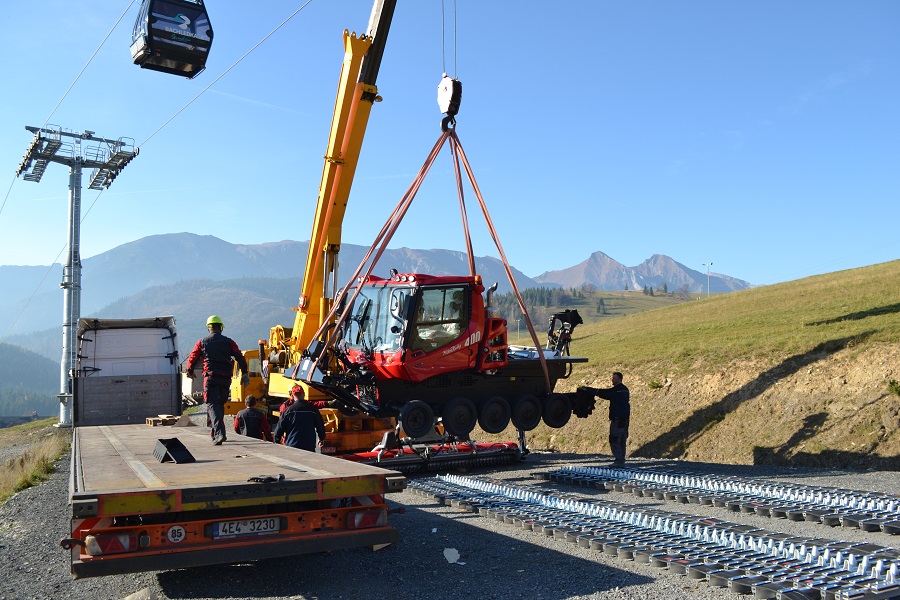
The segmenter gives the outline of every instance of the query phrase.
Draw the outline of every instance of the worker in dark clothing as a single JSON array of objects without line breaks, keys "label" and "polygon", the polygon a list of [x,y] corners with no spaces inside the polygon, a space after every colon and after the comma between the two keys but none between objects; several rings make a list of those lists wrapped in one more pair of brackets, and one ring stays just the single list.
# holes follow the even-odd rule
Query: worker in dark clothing
[{"label": "worker in dark clothing", "polygon": [[[280,405],[279,411],[279,415],[283,414],[287,409],[290,406],[294,403],[297,398],[301,399],[305,398],[305,390],[298,384],[293,386],[288,399]],[[334,402],[322,400],[310,402],[311,405],[318,409],[323,408],[335,408],[337,407]]]},{"label": "worker in dark clothing", "polygon": [[211,315],[206,322],[209,335],[197,341],[187,360],[186,371],[189,378],[194,378],[194,369],[202,359],[204,382],[204,397],[211,426],[211,437],[214,445],[220,445],[227,439],[224,421],[224,406],[228,399],[233,369],[232,360],[237,362],[243,375],[242,380],[243,387],[249,385],[249,375],[248,366],[237,345],[233,340],[223,335],[224,323],[218,315]]},{"label": "worker in dark clothing", "polygon": [[234,420],[234,431],[242,435],[267,441],[273,441],[272,432],[266,415],[256,408],[257,400],[254,396],[249,395],[245,398],[244,403],[246,408],[237,413]]},{"label": "worker in dark clothing", "polygon": [[623,379],[622,373],[614,372],[611,379],[613,384],[612,388],[592,388],[593,393],[599,398],[609,400],[609,418],[610,422],[609,437],[610,448],[614,457],[614,465],[621,466],[625,464],[626,452],[626,445],[630,416],[630,393],[628,388],[622,383]]},{"label": "worker in dark clothing", "polygon": [[317,446],[323,447],[326,433],[323,419],[317,409],[305,400],[305,394],[299,385],[293,388],[291,392],[292,404],[286,406],[274,431],[274,441],[292,447],[314,452]]}]

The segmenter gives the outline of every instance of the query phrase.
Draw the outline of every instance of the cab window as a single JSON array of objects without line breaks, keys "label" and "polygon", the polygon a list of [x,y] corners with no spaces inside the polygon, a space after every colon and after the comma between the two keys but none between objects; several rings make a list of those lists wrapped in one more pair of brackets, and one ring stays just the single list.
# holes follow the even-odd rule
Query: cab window
[{"label": "cab window", "polygon": [[421,350],[428,352],[444,347],[459,338],[467,329],[469,313],[467,287],[422,288],[418,296],[410,345],[411,350]]}]

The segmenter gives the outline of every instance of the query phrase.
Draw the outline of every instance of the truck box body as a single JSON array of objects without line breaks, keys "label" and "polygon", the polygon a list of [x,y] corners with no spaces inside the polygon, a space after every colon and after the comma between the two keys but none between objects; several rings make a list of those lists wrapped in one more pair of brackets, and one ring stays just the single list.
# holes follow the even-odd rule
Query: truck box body
[{"label": "truck box body", "polygon": [[180,404],[179,378],[173,375],[130,375],[125,376],[77,378],[75,387],[73,419],[77,426],[143,423],[149,418],[164,414],[177,415],[181,413]]},{"label": "truck box body", "polygon": [[160,414],[180,415],[179,366],[173,318],[108,321],[89,320],[78,328],[80,343],[71,460],[70,501],[72,510],[71,535],[61,544],[71,552],[71,570],[75,578],[220,564],[391,543],[399,536],[389,524],[384,494],[405,489],[406,478],[398,473],[229,433],[227,442],[220,446],[210,444],[209,428],[194,426],[152,426],[145,421]]},{"label": "truck box body", "polygon": [[79,320],[73,419],[75,425],[107,425],[145,422],[146,418],[162,414],[177,415],[181,412],[181,383],[174,317],[157,317],[146,319],[92,319],[84,318]]}]

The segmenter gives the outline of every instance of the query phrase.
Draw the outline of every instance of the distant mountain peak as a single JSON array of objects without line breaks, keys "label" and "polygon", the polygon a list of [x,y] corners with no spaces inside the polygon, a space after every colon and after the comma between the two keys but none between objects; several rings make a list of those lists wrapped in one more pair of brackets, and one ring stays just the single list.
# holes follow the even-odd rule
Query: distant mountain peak
[{"label": "distant mountain peak", "polygon": [[[284,279],[302,277],[309,245],[308,241],[285,240],[255,244],[234,244],[213,236],[182,232],[147,236],[84,260],[82,310],[83,315],[95,314],[115,302],[156,286],[168,286],[189,280]],[[519,289],[543,286],[573,288],[589,285],[608,290],[641,289],[646,285],[659,290],[664,283],[670,292],[686,287],[692,293],[706,291],[707,275],[688,268],[667,256],[657,253],[636,267],[627,267],[601,251],[595,251],[584,261],[566,268],[547,272],[533,279],[512,268]],[[0,266],[0,289],[5,290],[0,302],[0,328],[12,334],[25,334],[54,327],[58,322],[61,298],[56,277],[47,277],[47,267]],[[461,251],[404,248],[387,250],[375,271],[385,275],[389,269],[444,275],[467,273],[467,256]],[[502,262],[494,256],[475,257],[476,268],[488,285],[498,282],[500,294],[511,290]],[[368,247],[344,243],[342,247],[339,277],[348,277],[363,258]],[[712,292],[719,293],[752,287],[748,283],[724,275],[710,275]],[[214,306],[204,306],[201,312],[213,312]]]},{"label": "distant mountain peak", "polygon": [[[577,288],[587,284],[605,290],[642,289],[646,286],[658,290],[664,286],[671,292],[683,289],[695,293],[706,291],[707,275],[686,266],[663,254],[654,254],[636,267],[626,267],[600,250],[592,253],[587,260],[566,269],[546,272],[535,278],[539,283],[552,286],[556,285],[567,288]],[[712,292],[717,293],[727,292],[752,287],[748,282],[727,276],[710,274],[709,282]]]}]

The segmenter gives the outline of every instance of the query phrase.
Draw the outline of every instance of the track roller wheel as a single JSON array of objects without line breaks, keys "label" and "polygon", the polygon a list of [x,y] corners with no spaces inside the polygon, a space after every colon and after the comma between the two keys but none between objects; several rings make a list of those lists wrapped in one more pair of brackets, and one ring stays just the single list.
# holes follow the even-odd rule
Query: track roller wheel
[{"label": "track roller wheel", "polygon": [[542,414],[542,407],[540,402],[534,395],[526,394],[516,399],[512,407],[511,419],[514,426],[523,431],[529,431],[535,429],[540,422]]},{"label": "track roller wheel", "polygon": [[478,423],[482,430],[490,434],[496,434],[505,430],[509,426],[511,415],[511,410],[509,404],[505,398],[498,396],[493,396],[481,402],[479,412]]},{"label": "track roller wheel", "polygon": [[423,437],[431,432],[434,427],[434,414],[430,405],[423,401],[419,400],[413,400],[404,404],[400,411],[399,418],[400,424],[405,434],[411,438],[418,438]]},{"label": "track roller wheel", "polygon": [[561,394],[551,394],[543,399],[543,413],[542,418],[545,424],[552,428],[560,428],[566,425],[570,419],[572,414],[572,404],[568,398]]},{"label": "track roller wheel", "polygon": [[464,438],[468,436],[474,428],[477,422],[478,414],[475,404],[470,399],[463,397],[456,397],[447,402],[443,408],[442,413],[442,422],[445,432],[454,436]]}]

